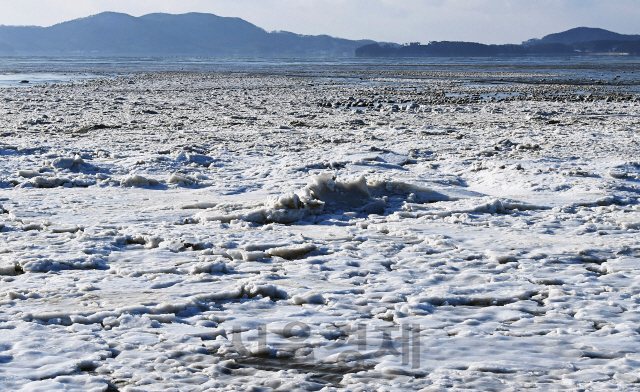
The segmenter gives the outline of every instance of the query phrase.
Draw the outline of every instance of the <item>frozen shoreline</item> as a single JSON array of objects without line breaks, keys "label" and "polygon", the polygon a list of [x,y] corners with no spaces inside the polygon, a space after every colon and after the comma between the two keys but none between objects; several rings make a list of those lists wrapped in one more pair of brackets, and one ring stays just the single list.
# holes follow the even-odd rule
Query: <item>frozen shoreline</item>
[{"label": "frozen shoreline", "polygon": [[[286,390],[415,390],[556,388],[598,390],[634,390],[640,379],[639,294],[640,227],[639,180],[640,105],[637,95],[590,86],[545,84],[475,85],[471,74],[387,73],[361,83],[339,70],[326,77],[180,73],[156,73],[64,85],[0,90],[4,113],[0,118],[0,236],[0,389],[51,390],[245,390],[249,387]],[[390,338],[398,352],[379,350]]]}]

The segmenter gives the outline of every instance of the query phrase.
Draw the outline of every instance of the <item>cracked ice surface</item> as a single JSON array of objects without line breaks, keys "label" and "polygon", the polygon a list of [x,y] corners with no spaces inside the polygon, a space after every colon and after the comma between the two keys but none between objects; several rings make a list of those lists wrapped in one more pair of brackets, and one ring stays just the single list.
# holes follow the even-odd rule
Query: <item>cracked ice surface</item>
[{"label": "cracked ice surface", "polygon": [[[572,85],[516,85],[475,87],[481,95],[517,88],[530,94],[521,99],[456,101],[442,98],[441,91],[472,95],[458,80],[489,75],[362,73],[368,83],[331,81],[313,76],[213,74],[164,72],[92,81],[86,83],[0,90],[2,108],[0,148],[0,389],[51,390],[355,390],[542,389],[635,390],[640,379],[640,236],[639,104],[636,99],[570,99]],[[536,77],[518,73],[499,77]],[[594,96],[609,92],[592,87]]]}]

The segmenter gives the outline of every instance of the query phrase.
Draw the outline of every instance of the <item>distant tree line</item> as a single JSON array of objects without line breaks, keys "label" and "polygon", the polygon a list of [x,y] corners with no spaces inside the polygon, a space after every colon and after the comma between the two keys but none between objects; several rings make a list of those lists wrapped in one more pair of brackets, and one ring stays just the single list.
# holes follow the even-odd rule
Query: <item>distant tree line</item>
[{"label": "distant tree line", "polygon": [[491,45],[469,42],[443,41],[431,42],[425,45],[414,43],[402,46],[389,44],[381,45],[376,43],[365,45],[356,49],[356,57],[488,57],[511,56],[565,56],[586,55],[600,53],[626,53],[632,55],[640,55],[640,41],[622,41],[602,40],[598,41],[582,42],[569,45],[558,43],[534,43],[523,45],[512,44],[498,45]]}]

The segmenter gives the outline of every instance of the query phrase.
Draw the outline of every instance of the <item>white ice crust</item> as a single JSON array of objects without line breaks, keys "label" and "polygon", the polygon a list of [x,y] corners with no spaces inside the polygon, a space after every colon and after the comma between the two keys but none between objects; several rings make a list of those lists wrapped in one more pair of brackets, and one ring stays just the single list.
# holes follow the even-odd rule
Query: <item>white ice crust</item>
[{"label": "white ice crust", "polygon": [[[0,121],[0,196],[0,390],[48,391],[59,390],[95,391],[314,390],[377,391],[434,390],[637,390],[640,380],[640,217],[639,104],[635,102],[558,102],[551,100],[408,106],[406,110],[327,108],[313,104],[321,96],[358,93],[368,97],[374,87],[358,87],[356,92],[331,85],[307,85],[305,78],[167,73],[102,81],[80,85],[0,90],[7,114]],[[390,77],[383,81],[409,90],[451,86],[440,78],[414,80]],[[28,123],[36,113],[48,113],[47,121]],[[396,351],[382,349],[390,338]],[[141,108],[152,108],[159,114],[144,114]]]}]

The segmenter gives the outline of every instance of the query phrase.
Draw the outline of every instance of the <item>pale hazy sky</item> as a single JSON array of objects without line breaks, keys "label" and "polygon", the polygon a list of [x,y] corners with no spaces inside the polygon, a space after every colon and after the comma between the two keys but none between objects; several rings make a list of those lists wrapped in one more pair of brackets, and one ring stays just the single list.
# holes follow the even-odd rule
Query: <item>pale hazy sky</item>
[{"label": "pale hazy sky", "polygon": [[224,16],[239,17],[267,30],[285,30],[303,34],[327,34],[343,38],[398,42],[452,40],[492,43],[515,43],[580,26],[597,27],[628,34],[640,34],[640,0],[0,0],[0,24],[49,26],[57,23],[106,11],[116,11],[138,16],[154,12],[176,13],[203,12]]}]

